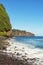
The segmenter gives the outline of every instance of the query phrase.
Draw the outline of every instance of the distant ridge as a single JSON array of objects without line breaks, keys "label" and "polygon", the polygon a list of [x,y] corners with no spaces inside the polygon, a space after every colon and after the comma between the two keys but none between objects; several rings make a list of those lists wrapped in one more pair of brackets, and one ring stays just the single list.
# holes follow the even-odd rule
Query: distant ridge
[{"label": "distant ridge", "polygon": [[34,36],[36,35],[30,32],[22,31],[24,30],[19,30],[13,29],[12,31],[12,35],[15,36]]}]

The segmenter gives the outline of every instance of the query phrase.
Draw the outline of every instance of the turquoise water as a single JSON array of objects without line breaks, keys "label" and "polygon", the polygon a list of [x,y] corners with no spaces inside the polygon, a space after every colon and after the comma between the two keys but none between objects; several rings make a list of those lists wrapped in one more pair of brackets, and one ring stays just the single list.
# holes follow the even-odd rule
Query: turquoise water
[{"label": "turquoise water", "polygon": [[18,42],[29,45],[35,46],[37,48],[43,48],[43,36],[16,36],[14,39]]}]

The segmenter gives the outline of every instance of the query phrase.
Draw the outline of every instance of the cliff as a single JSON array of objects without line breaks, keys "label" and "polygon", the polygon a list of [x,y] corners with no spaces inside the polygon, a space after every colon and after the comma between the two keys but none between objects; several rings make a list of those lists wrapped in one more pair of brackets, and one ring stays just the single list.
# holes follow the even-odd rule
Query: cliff
[{"label": "cliff", "polygon": [[12,35],[15,36],[34,36],[34,34],[33,33],[20,30],[13,29],[12,32],[13,30]]},{"label": "cliff", "polygon": [[[6,34],[6,32],[10,31],[11,29],[10,19],[6,11],[6,10],[2,4],[0,4],[0,31],[1,33],[0,34]],[[4,33],[2,33],[3,31]]]},{"label": "cliff", "polygon": [[11,28],[10,20],[5,8],[4,7],[1,3],[0,5],[0,31],[9,31]]}]

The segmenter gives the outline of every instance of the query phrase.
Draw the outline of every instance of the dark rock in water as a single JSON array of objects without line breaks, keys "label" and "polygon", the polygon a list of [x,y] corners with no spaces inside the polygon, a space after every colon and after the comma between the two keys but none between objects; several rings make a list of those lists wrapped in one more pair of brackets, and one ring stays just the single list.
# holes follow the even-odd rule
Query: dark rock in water
[{"label": "dark rock in water", "polygon": [[25,55],[28,55],[26,52]]},{"label": "dark rock in water", "polygon": [[15,55],[20,56],[20,54],[18,53]]},{"label": "dark rock in water", "polygon": [[29,60],[33,61],[36,61],[36,58],[32,58]]},{"label": "dark rock in water", "polygon": [[21,57],[25,59],[25,57],[27,56],[24,55],[24,56]]}]

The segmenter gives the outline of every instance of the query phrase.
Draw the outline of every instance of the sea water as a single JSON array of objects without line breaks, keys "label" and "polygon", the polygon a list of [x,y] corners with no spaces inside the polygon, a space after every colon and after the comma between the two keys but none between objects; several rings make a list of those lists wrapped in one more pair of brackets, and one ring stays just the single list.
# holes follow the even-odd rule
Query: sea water
[{"label": "sea water", "polygon": [[14,39],[18,42],[25,44],[29,45],[27,46],[31,45],[35,47],[36,48],[38,48],[43,49],[43,36],[17,36],[12,39]]},{"label": "sea water", "polygon": [[[10,41],[11,44],[12,42],[13,46],[13,47],[10,48],[13,53],[15,49],[12,48],[14,48],[14,45],[16,45],[20,51],[19,52],[21,53],[20,47],[22,49],[21,47],[25,47],[24,48],[25,53],[29,54],[26,56],[29,58],[37,58],[37,60],[36,64],[39,65],[43,65],[43,36],[15,36],[17,37],[13,37]],[[24,53],[24,52],[23,51],[23,53]]]}]

